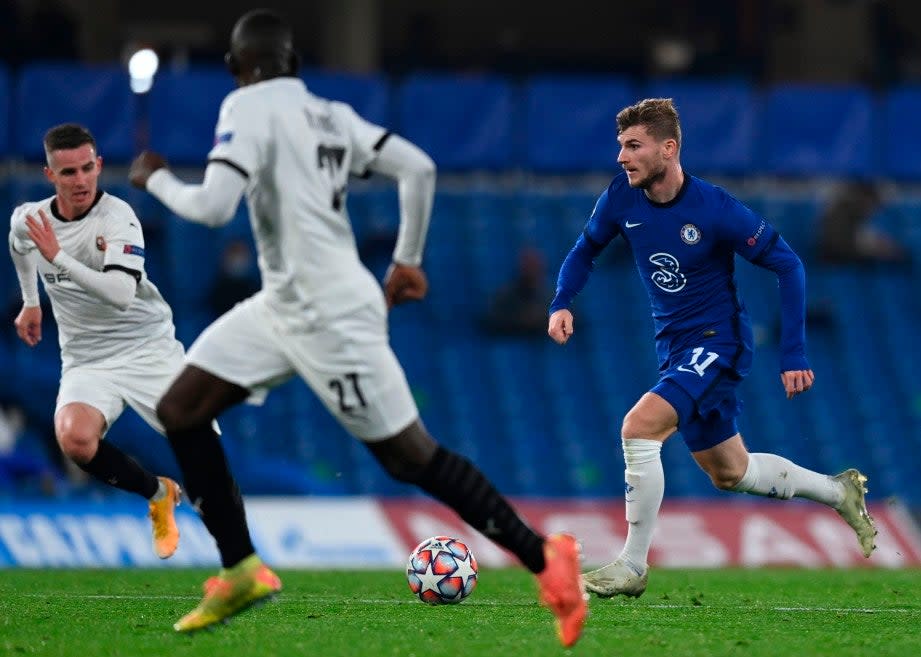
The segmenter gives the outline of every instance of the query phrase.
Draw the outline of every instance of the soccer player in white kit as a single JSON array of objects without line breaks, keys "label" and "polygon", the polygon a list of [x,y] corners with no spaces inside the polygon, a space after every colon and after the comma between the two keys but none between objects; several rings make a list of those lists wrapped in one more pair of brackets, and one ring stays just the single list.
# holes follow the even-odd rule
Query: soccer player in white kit
[{"label": "soccer player in white kit", "polygon": [[[128,176],[184,218],[211,226],[228,223],[245,193],[257,246],[264,289],[214,321],[189,349],[186,367],[156,408],[181,466],[187,491],[217,541],[225,570],[208,582],[203,602],[174,626],[179,631],[195,630],[221,620],[280,589],[281,583],[258,558],[248,536],[243,505],[210,422],[228,407],[297,373],[345,428],[364,443],[393,478],[415,484],[456,511],[465,521],[514,553],[538,578],[542,600],[556,616],[558,633],[563,644],[572,646],[581,632],[587,609],[579,576],[579,547],[568,533],[545,537],[532,531],[480,471],[469,460],[438,445],[423,426],[401,366],[389,346],[386,307],[424,297],[428,285],[420,264],[434,193],[435,165],[425,153],[404,139],[360,118],[350,106],[314,96],[296,76],[297,64],[290,27],[275,13],[259,9],[243,16],[234,27],[226,63],[241,88],[228,95],[222,105],[202,185],[184,185],[155,153],[141,153]],[[402,221],[384,292],[360,261],[345,206],[349,175],[376,172],[397,179]]]},{"label": "soccer player in white kit", "polygon": [[54,421],[56,438],[64,453],[77,465],[100,481],[147,498],[153,527],[155,553],[165,559],[176,551],[179,535],[173,512],[181,497],[178,485],[167,477],[157,477],[102,437],[128,404],[157,432],[164,433],[155,411],[157,401],[183,365],[183,347],[174,336],[171,310],[144,271],[144,241],[140,223],[129,204],[97,188],[102,165],[92,133],[78,124],[64,124],[49,129],[44,138],[47,166],[43,169],[55,192],[52,197],[18,206],[12,213],[9,246],[21,287],[23,306],[14,323],[19,337],[31,347],[40,342],[42,314],[36,277],[42,278],[58,325],[62,370]]}]

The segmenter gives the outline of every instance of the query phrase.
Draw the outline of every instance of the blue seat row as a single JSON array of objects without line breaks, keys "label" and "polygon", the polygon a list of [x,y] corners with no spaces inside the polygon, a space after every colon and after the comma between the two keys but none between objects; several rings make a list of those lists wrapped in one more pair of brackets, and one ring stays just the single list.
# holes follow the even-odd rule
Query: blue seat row
[{"label": "blue seat row", "polygon": [[[740,79],[655,79],[643,81],[613,76],[535,76],[520,82],[494,75],[413,74],[401,80],[309,70],[301,76],[315,93],[351,103],[365,118],[394,129],[429,150],[443,171],[526,169],[550,174],[615,169],[617,151],[615,117],[620,109],[643,97],[674,97],[685,126],[683,157],[687,169],[705,174],[800,176],[882,176],[910,180],[921,179],[921,127],[911,120],[921,108],[921,87],[902,87],[878,94],[857,85],[824,86],[782,83],[763,89]],[[0,156],[21,156],[32,161],[42,159],[41,137],[48,127],[67,120],[85,123],[98,135],[101,153],[112,162],[126,162],[139,148],[151,146],[177,164],[200,165],[213,143],[213,132],[220,100],[234,87],[230,76],[219,67],[161,72],[148,95],[136,96],[130,90],[126,72],[114,66],[88,66],[73,64],[36,64],[24,68],[15,79],[0,68]]]},{"label": "blue seat row", "polygon": [[[426,262],[432,286],[427,302],[398,308],[391,315],[391,342],[406,372],[424,420],[438,440],[472,458],[505,492],[518,495],[567,496],[617,496],[622,488],[621,420],[634,401],[655,381],[656,369],[647,299],[629,260],[600,260],[586,293],[577,301],[577,337],[562,349],[538,333],[532,338],[491,338],[481,332],[475,320],[493,291],[513,274],[516,251],[525,245],[537,247],[546,257],[548,285],[594,201],[593,192],[518,189],[509,191],[439,191]],[[752,373],[742,386],[745,409],[740,426],[752,450],[778,452],[812,469],[831,472],[858,465],[872,478],[874,496],[898,495],[912,502],[921,502],[909,456],[921,452],[921,438],[904,428],[918,423],[921,398],[915,327],[921,324],[921,304],[917,299],[918,275],[913,272],[809,265],[809,300],[828,300],[831,322],[809,329],[809,353],[818,381],[810,394],[787,401],[778,381],[776,327],[779,309],[775,277],[742,261],[737,268],[740,286],[757,328],[758,344]],[[390,480],[360,444],[346,435],[301,381],[295,380],[274,391],[263,408],[236,408],[221,418],[230,456],[244,492],[404,495],[416,492]],[[247,231],[242,213],[227,229],[206,235],[168,215],[144,220],[159,228],[147,252],[164,254],[156,280],[174,309],[181,339],[188,344],[209,320],[203,294],[216,266],[216,246]],[[50,417],[56,383],[56,347],[49,338],[38,355],[13,340],[0,345],[0,357],[13,368],[6,381],[27,382],[29,410]],[[765,209],[781,230],[803,245],[811,239],[809,218],[819,207],[790,196],[756,196],[746,201]],[[663,450],[669,495],[700,496],[717,494],[677,440]],[[159,468],[174,468],[165,442],[153,440],[138,420],[116,422],[110,435]],[[369,234],[394,207],[393,191],[357,190],[350,207],[357,234]],[[890,230],[921,257],[921,202],[908,200],[892,205]],[[0,272],[15,286],[10,266]]]}]

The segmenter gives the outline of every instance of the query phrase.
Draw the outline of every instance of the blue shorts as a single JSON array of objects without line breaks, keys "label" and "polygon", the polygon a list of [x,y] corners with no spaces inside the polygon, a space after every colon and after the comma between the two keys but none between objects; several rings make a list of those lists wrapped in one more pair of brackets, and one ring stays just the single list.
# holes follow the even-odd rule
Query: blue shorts
[{"label": "blue shorts", "polygon": [[662,397],[671,404],[678,414],[678,428],[690,451],[695,452],[713,447],[738,433],[736,419],[741,412],[743,405],[737,394],[737,389],[749,367],[751,359],[751,350],[741,343],[719,344],[704,344],[700,346],[673,353],[663,365],[659,382],[650,390]]}]

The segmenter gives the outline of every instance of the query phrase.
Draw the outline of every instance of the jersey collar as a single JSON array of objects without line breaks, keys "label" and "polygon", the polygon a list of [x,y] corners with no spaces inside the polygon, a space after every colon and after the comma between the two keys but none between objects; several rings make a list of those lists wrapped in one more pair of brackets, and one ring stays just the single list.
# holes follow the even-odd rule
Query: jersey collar
[{"label": "jersey collar", "polygon": [[683,183],[675,197],[669,201],[662,203],[656,202],[652,200],[644,193],[643,195],[652,206],[659,208],[668,208],[673,206],[681,200],[689,186],[691,177],[685,170]]},{"label": "jersey collar", "polygon": [[86,217],[96,206],[104,193],[102,190],[97,190],[97,193],[91,206],[84,212],[76,216],[72,219],[66,219],[59,214],[56,196],[52,200],[50,206],[51,212],[54,217],[61,221],[67,222],[78,221]]}]

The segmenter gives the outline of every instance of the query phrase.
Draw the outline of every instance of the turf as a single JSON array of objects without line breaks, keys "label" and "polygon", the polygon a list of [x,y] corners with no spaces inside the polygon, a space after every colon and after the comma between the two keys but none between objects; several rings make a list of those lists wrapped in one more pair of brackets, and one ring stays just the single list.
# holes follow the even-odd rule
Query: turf
[{"label": "turf", "polygon": [[[464,657],[500,655],[504,657],[554,655],[567,653],[557,642],[549,613],[537,605],[534,581],[523,570],[482,570],[479,584],[470,599],[457,606],[430,607],[414,600],[400,572],[280,572],[286,588],[275,602],[245,612],[226,625],[191,636],[175,634],[170,624],[197,603],[200,583],[209,573],[193,570],[157,570],[74,571],[0,570],[0,655],[135,656],[179,657],[194,656],[262,657],[290,655],[369,657],[393,656]],[[750,657],[921,655],[921,571],[843,570],[812,571],[796,570],[655,570],[647,593],[638,600],[592,600],[590,617],[581,641],[567,654],[653,656],[736,655]]]}]

